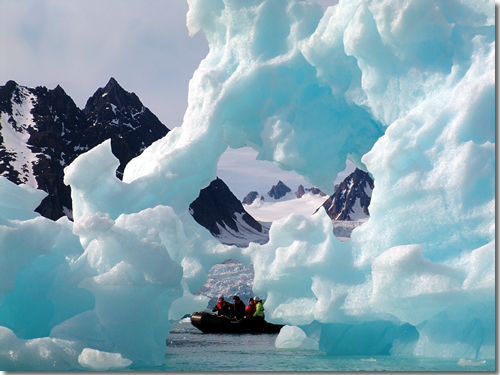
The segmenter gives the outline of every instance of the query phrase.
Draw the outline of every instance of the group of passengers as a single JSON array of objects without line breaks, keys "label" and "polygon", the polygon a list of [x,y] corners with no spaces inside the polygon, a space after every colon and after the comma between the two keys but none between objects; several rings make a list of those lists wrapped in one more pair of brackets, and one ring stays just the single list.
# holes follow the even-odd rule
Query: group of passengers
[{"label": "group of passengers", "polygon": [[264,309],[263,305],[264,301],[260,300],[260,298],[256,296],[249,299],[248,306],[245,307],[244,303],[237,294],[233,298],[233,305],[224,300],[224,295],[219,295],[217,304],[212,309],[213,312],[218,312],[218,315],[226,316],[231,318],[235,318],[239,321],[246,318],[257,318],[264,319],[265,315]]}]

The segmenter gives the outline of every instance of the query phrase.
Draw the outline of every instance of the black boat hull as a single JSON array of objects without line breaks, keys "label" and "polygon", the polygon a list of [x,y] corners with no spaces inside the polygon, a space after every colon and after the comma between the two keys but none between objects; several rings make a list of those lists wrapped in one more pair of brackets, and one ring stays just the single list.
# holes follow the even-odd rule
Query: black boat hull
[{"label": "black boat hull", "polygon": [[220,316],[206,312],[196,312],[191,315],[191,324],[204,333],[278,333],[283,326],[284,325],[278,325],[266,322],[264,319],[258,318],[246,318],[240,321],[223,316]]}]

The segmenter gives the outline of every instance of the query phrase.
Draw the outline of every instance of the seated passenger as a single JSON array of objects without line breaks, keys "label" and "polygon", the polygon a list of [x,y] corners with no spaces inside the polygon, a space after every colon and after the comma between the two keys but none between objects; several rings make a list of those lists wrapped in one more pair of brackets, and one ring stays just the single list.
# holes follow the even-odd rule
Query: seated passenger
[{"label": "seated passenger", "polygon": [[212,310],[213,312],[217,311],[219,316],[223,316],[232,317],[232,305],[226,301],[225,302],[223,294],[218,297],[218,303],[214,306]]},{"label": "seated passenger", "polygon": [[242,320],[245,316],[245,305],[237,295],[233,297],[234,315],[237,320]]},{"label": "seated passenger", "polygon": [[255,311],[255,306],[254,299],[250,297],[248,305],[245,310],[245,314],[246,318],[250,318],[254,316],[253,315]]},{"label": "seated passenger", "polygon": [[260,298],[256,296],[254,297],[255,307],[255,311],[253,315],[254,318],[259,318],[264,319],[265,315],[263,304],[264,303],[263,301],[259,299]]}]

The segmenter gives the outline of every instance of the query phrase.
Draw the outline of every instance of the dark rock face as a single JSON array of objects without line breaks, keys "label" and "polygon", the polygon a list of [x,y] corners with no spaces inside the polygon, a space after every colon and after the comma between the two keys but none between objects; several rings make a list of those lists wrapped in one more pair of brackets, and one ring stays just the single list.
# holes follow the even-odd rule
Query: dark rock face
[{"label": "dark rock face", "polygon": [[[17,184],[24,183],[50,193],[35,210],[48,218],[55,220],[71,210],[71,195],[70,188],[63,184],[63,169],[76,158],[79,153],[74,151],[80,147],[78,132],[87,125],[86,117],[59,85],[54,90],[49,90],[44,87],[30,88],[20,86],[10,80],[6,85],[0,88],[1,103],[0,108],[1,125],[0,154],[1,158],[0,174]],[[16,148],[16,143],[23,146]]]},{"label": "dark rock face", "polygon": [[106,86],[98,90],[88,102],[85,110],[81,111],[59,85],[51,91],[44,87],[28,88],[11,81],[0,87],[0,175],[17,184],[25,183],[31,186],[45,191],[49,194],[36,209],[42,216],[55,220],[65,215],[71,218],[71,189],[63,183],[64,169],[78,156],[110,138],[113,152],[121,162],[116,174],[121,178],[125,164],[139,154],[150,144],[166,135],[169,130],[141,103],[135,94],[125,92],[112,77]]},{"label": "dark rock face", "polygon": [[321,196],[326,196],[326,194],[324,193],[319,189],[315,187],[309,188],[304,188],[303,185],[300,185],[299,184],[298,189],[295,193],[296,197],[299,198],[300,198],[308,192],[310,192],[315,195],[319,194]]},{"label": "dark rock face", "polygon": [[[344,179],[344,180],[336,189],[334,195],[328,198],[323,205],[327,213],[332,220],[339,220],[346,221],[355,220],[355,216],[358,218],[364,216],[369,216],[369,212],[368,208],[371,200],[371,192],[374,187],[374,182],[368,173],[356,168],[356,170]],[[357,202],[359,206],[362,212],[355,212],[354,208]]]},{"label": "dark rock face", "polygon": [[92,126],[87,129],[86,134],[88,143],[93,139],[105,140],[111,137],[111,146],[113,154],[121,161],[117,171],[117,177],[122,178],[124,169],[127,163],[155,141],[165,136],[169,130],[150,110],[143,105],[135,93],[128,93],[112,77],[104,88],[99,88],[87,102],[83,111]]},{"label": "dark rock face", "polygon": [[[242,201],[243,204],[250,205],[258,198],[260,194],[256,191],[252,191],[248,193]],[[264,200],[264,196],[260,196],[260,201]]]},{"label": "dark rock face", "polygon": [[271,189],[267,194],[272,198],[276,199],[277,200],[283,197],[289,192],[291,192],[291,189],[287,186],[280,180],[277,185],[273,185]]},{"label": "dark rock face", "polygon": [[326,194],[319,189],[315,187],[314,187],[310,189],[306,189],[306,191],[310,191],[311,193],[315,195],[319,194],[321,196],[326,196]]},{"label": "dark rock face", "polygon": [[218,225],[224,228],[229,228],[238,233],[237,217],[236,213],[241,214],[242,220],[257,231],[262,232],[262,225],[244,210],[242,204],[234,195],[223,181],[218,178],[211,182],[209,186],[201,190],[199,197],[188,206],[193,217],[200,225],[206,228],[215,236],[221,235]]},{"label": "dark rock face", "polygon": [[298,188],[297,192],[295,192],[295,194],[297,198],[301,198],[302,196],[306,194],[305,190],[303,186],[304,185],[299,185]]}]

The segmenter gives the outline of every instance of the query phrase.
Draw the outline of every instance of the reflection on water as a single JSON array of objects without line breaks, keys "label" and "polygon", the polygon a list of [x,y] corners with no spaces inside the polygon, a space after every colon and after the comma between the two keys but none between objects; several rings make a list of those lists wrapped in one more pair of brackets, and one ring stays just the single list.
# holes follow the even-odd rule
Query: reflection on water
[{"label": "reflection on water", "polygon": [[493,360],[487,361],[445,360],[423,358],[410,358],[383,356],[329,356],[322,352],[298,349],[278,349],[273,345],[278,334],[205,334],[192,326],[188,320],[174,323],[174,330],[167,336],[165,362],[163,366],[152,368],[136,368],[137,371],[495,371],[495,364]]}]

